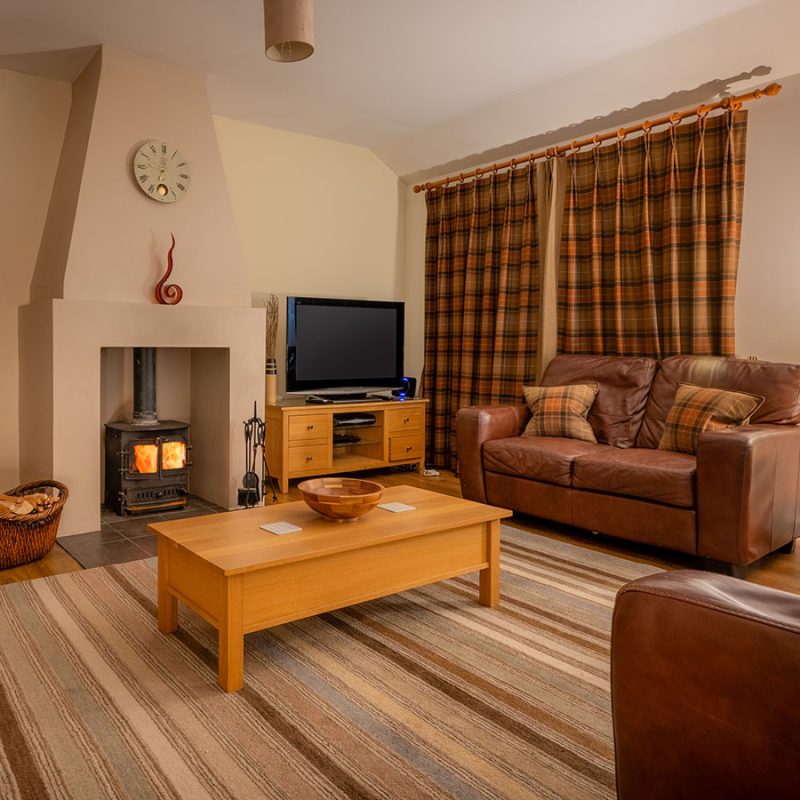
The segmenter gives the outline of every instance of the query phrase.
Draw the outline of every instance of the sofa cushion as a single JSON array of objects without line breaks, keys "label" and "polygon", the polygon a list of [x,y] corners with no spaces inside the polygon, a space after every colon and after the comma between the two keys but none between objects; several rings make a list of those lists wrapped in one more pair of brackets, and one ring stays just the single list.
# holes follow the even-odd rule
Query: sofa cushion
[{"label": "sofa cushion", "polygon": [[532,415],[524,431],[523,436],[563,437],[596,443],[595,435],[586,418],[598,390],[598,385],[594,383],[551,387],[523,387],[523,393]]},{"label": "sofa cushion", "polygon": [[692,454],[696,454],[698,441],[701,433],[706,430],[715,430],[745,424],[756,410],[764,401],[763,397],[725,390],[681,384],[677,390],[674,403],[666,418],[664,431],[658,449]]},{"label": "sofa cushion", "polygon": [[673,404],[678,385],[683,383],[743,392],[764,397],[765,401],[752,417],[751,423],[795,424],[800,422],[800,366],[709,356],[672,356],[661,361],[650,392],[645,415],[636,443],[636,447],[657,448],[663,432],[666,417]]},{"label": "sofa cushion", "polygon": [[599,390],[588,416],[588,420],[598,441],[620,447],[631,447],[636,439],[644,414],[649,391],[656,372],[657,362],[651,358],[578,355],[559,355],[551,360],[539,385],[548,386],[597,382]]},{"label": "sofa cushion", "polygon": [[573,461],[578,457],[599,449],[608,450],[608,446],[593,444],[580,440],[552,437],[513,437],[489,441],[483,444],[483,461],[485,470],[498,473],[517,476],[568,487],[571,485]]},{"label": "sofa cushion", "polygon": [[572,487],[649,500],[680,507],[693,508],[695,504],[696,458],[691,455],[659,450],[633,448],[629,449],[608,448],[585,453],[574,460]]}]

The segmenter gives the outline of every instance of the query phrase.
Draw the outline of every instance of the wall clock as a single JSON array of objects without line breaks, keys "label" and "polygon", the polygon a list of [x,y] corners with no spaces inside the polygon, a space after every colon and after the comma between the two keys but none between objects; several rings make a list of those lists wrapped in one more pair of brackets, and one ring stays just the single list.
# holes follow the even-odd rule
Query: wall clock
[{"label": "wall clock", "polygon": [[188,191],[191,181],[191,175],[189,163],[178,149],[162,141],[153,140],[145,143],[137,151],[133,160],[133,172],[137,185],[149,197],[161,203],[172,203],[182,198]]}]

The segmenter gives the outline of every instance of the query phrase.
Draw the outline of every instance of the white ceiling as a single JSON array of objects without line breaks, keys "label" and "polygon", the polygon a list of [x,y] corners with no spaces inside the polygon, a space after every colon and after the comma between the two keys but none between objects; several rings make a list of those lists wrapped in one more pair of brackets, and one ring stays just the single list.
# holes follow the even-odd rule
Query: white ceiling
[{"label": "white ceiling", "polygon": [[78,48],[103,44],[197,68],[207,72],[213,113],[270,126],[366,146],[378,151],[498,98],[549,82],[757,3],[752,0],[575,0],[328,0],[316,0],[316,53],[307,61],[291,64],[273,63],[264,57],[262,2],[258,0],[3,0],[0,4],[0,67],[15,64],[2,56]]}]

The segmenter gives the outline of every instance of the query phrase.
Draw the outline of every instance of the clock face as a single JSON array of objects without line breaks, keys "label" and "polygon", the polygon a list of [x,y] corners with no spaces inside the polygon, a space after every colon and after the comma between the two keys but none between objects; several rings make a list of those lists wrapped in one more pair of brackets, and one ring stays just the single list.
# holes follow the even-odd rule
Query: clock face
[{"label": "clock face", "polygon": [[142,145],[134,156],[133,171],[138,187],[150,198],[163,203],[172,203],[182,198],[187,192],[191,183],[191,174],[189,164],[177,148],[160,141],[152,140]]}]

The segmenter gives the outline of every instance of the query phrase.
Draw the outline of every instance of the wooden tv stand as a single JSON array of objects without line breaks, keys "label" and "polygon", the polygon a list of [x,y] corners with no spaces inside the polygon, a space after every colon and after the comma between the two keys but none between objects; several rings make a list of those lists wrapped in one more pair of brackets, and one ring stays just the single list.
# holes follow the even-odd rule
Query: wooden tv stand
[{"label": "wooden tv stand", "polygon": [[[270,471],[284,494],[288,491],[290,479],[334,474],[408,464],[416,465],[419,472],[424,468],[425,416],[426,400],[382,401],[318,404],[293,399],[266,406],[266,454]],[[334,426],[334,415],[362,413],[375,416],[375,423],[370,425]],[[334,433],[360,437],[358,442],[334,443]]]}]

